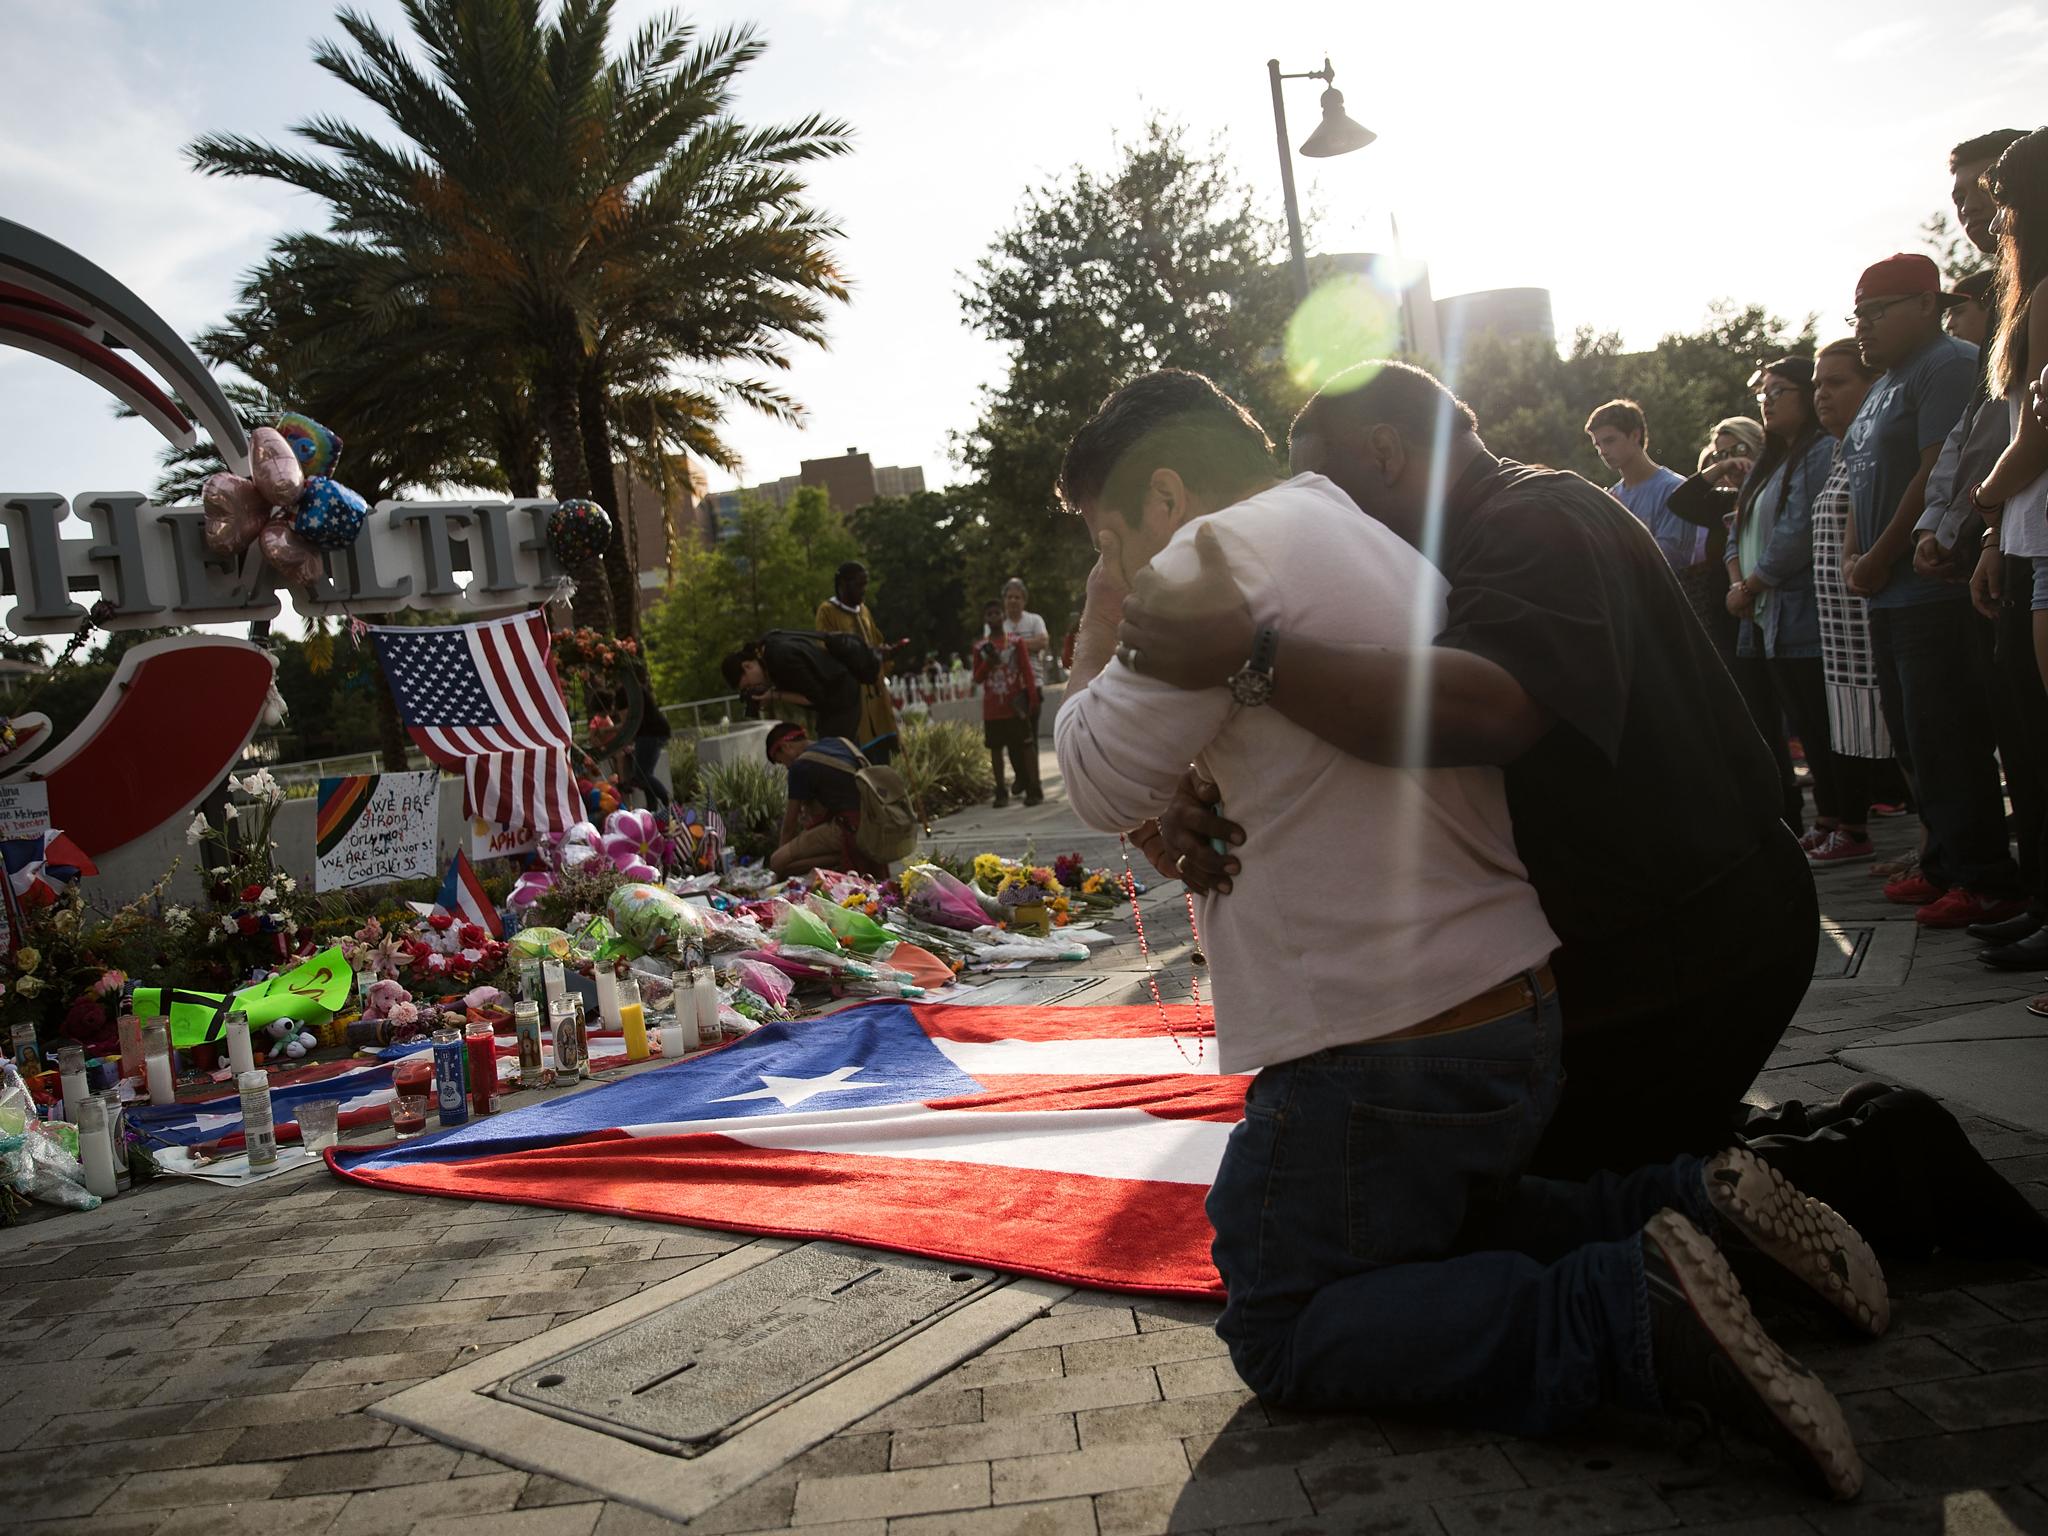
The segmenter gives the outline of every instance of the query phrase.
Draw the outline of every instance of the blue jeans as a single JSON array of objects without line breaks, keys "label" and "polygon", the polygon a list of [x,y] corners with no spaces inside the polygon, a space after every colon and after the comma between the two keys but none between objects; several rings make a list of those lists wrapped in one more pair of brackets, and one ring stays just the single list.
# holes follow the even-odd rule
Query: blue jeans
[{"label": "blue jeans", "polygon": [[1233,1130],[1206,1207],[1216,1233],[1212,1252],[1228,1294],[1218,1329],[1242,1378],[1263,1397],[1286,1405],[1337,1410],[1426,1411],[1485,1427],[1533,1434],[1564,1428],[1607,1398],[1644,1408],[1657,1407],[1639,1229],[1662,1207],[1674,1206],[1711,1233],[1714,1220],[1695,1157],[1580,1184],[1521,1175],[1559,1096],[1561,1024],[1554,992],[1530,1009],[1459,1033],[1333,1049],[1261,1070],[1247,1093],[1244,1120]]},{"label": "blue jeans", "polygon": [[1921,819],[1930,835],[1921,868],[1931,882],[1993,896],[2016,896],[2021,884],[2010,852],[1990,708],[1991,632],[1966,599],[1953,598],[1870,611],[1873,653],[1883,707],[1893,736],[1906,742]]}]

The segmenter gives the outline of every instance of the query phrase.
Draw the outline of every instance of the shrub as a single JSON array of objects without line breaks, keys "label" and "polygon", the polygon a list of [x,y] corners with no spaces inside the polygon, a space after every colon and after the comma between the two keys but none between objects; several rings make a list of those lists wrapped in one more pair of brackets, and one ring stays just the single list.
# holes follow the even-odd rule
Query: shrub
[{"label": "shrub", "polygon": [[726,828],[728,846],[739,855],[760,858],[773,852],[787,804],[786,776],[781,767],[750,756],[701,771],[702,799],[716,809]]},{"label": "shrub", "polygon": [[668,766],[671,795],[678,804],[688,805],[697,803],[702,789],[695,737],[678,734],[671,737],[668,752]]},{"label": "shrub", "polygon": [[993,784],[988,753],[979,727],[960,721],[927,721],[903,723],[899,731],[900,750],[893,763],[905,777],[920,815],[928,821],[981,802],[992,794]]}]

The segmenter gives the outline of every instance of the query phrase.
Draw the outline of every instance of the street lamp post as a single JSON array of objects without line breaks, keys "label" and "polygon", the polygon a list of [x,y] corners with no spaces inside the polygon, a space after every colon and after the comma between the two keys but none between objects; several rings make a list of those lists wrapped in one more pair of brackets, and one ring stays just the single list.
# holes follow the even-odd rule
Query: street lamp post
[{"label": "street lamp post", "polygon": [[1296,73],[1282,73],[1277,59],[1269,59],[1268,66],[1290,247],[1290,264],[1297,303],[1307,298],[1308,286],[1305,255],[1286,124],[1282,80],[1300,78],[1323,80],[1326,86],[1321,98],[1322,121],[1300,148],[1300,153],[1310,158],[1324,158],[1351,152],[1372,143],[1377,136],[1344,113],[1342,93],[1334,88],[1334,69],[1326,56],[1322,70]]}]

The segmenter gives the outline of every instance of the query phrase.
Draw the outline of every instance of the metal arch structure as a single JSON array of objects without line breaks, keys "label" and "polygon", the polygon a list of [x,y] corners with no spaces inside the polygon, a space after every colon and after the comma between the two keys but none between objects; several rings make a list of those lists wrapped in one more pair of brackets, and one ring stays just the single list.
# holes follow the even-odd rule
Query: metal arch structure
[{"label": "metal arch structure", "polygon": [[[48,358],[91,380],[134,409],[176,448],[189,448],[196,442],[195,425],[205,430],[224,461],[238,473],[248,473],[248,441],[235,412],[205,365],[170,325],[111,274],[64,245],[11,220],[0,218],[0,342]],[[184,410],[157,381],[113,350],[111,340],[155,372],[185,404]]]}]

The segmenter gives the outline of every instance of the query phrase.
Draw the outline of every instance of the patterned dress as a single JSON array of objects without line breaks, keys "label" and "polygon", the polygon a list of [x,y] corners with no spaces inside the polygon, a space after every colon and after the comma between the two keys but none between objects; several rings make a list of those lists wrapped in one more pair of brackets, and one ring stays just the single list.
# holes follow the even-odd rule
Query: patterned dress
[{"label": "patterned dress", "polygon": [[1867,601],[1849,593],[1844,583],[1843,550],[1852,509],[1848,470],[1838,446],[1829,478],[1812,506],[1813,573],[1821,633],[1823,659],[1833,750],[1850,756],[1879,759],[1892,756],[1892,748],[1880,705]]}]

